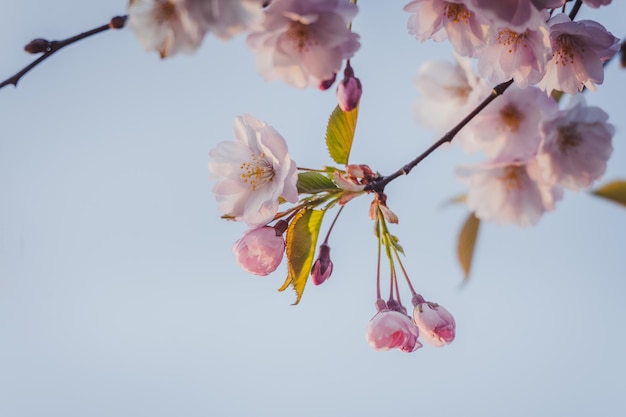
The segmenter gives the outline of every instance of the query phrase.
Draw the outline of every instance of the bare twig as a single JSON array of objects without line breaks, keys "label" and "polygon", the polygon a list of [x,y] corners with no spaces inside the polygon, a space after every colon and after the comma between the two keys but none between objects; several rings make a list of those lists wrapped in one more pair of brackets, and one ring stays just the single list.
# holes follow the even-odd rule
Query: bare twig
[{"label": "bare twig", "polygon": [[61,41],[48,41],[44,39],[35,39],[23,48],[30,53],[43,53],[41,56],[17,73],[0,83],[0,88],[10,85],[16,86],[22,77],[39,64],[56,52],[64,47],[91,36],[111,29],[120,29],[124,27],[128,16],[116,16],[111,19],[109,23]]}]

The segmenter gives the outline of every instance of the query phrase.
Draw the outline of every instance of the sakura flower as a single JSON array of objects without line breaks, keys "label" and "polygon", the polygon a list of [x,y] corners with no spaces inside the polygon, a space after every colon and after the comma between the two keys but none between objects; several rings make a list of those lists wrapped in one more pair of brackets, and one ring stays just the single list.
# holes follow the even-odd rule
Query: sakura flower
[{"label": "sakura flower", "polygon": [[562,199],[562,189],[546,182],[543,178],[535,159],[525,161],[499,162],[489,162],[474,166],[466,166],[457,168],[457,176],[469,186],[467,197],[468,208],[475,213],[477,217],[489,221],[493,220],[498,224],[506,224],[515,223],[522,227],[536,224],[544,212],[553,210],[556,201]]},{"label": "sakura flower", "polygon": [[581,96],[569,109],[559,112],[554,118],[545,121],[540,125],[543,141],[537,157],[538,162],[548,181],[558,184],[568,189],[577,190],[590,187],[592,183],[603,175],[606,169],[607,162],[612,153],[612,138],[614,134],[614,128],[611,124],[607,123],[608,115],[598,107],[587,107]]},{"label": "sakura flower", "polygon": [[553,54],[546,67],[546,74],[539,84],[540,88],[549,94],[554,90],[559,90],[574,95],[585,87],[592,91],[596,91],[596,84],[602,84],[604,77],[603,62],[612,57],[620,49],[619,40],[598,23],[590,20],[584,20],[573,22],[564,14],[559,14],[551,19],[549,23]]},{"label": "sakura flower", "polygon": [[583,3],[593,8],[598,8],[601,6],[607,5],[611,3],[612,0],[583,0]]},{"label": "sakura flower", "polygon": [[417,340],[419,333],[418,327],[413,323],[409,317],[397,311],[383,310],[375,315],[368,324],[366,331],[366,338],[372,348],[378,351],[384,351],[396,348],[405,352],[412,352],[422,347],[422,344]]},{"label": "sakura flower", "polygon": [[487,26],[467,5],[467,0],[413,0],[404,7],[404,11],[411,13],[408,24],[408,32],[422,42],[429,39],[439,42],[448,39],[457,53],[463,56],[474,57],[484,44]]},{"label": "sakura flower", "polygon": [[522,32],[517,32],[507,28],[497,29],[493,27],[489,30],[488,45],[483,51],[478,62],[478,73],[493,83],[500,83],[512,78],[517,85],[522,88],[539,82],[544,77],[546,64],[552,53],[549,32],[546,24],[541,22],[535,30],[528,29]]},{"label": "sakura flower", "polygon": [[472,142],[481,148],[490,158],[499,160],[526,159],[535,155],[539,146],[541,139],[538,128],[540,122],[558,111],[557,103],[551,98],[535,87],[521,89],[512,85],[504,94],[492,103],[473,119],[467,127],[466,135],[472,135]]},{"label": "sakura flower", "polygon": [[413,320],[416,326],[419,328],[421,337],[428,343],[436,347],[441,347],[452,342],[455,337],[455,321],[453,316],[443,307],[435,303],[425,301],[419,294],[414,297],[416,300],[413,315]]},{"label": "sakura flower", "polygon": [[[429,61],[421,66],[414,80],[414,84],[420,94],[414,103],[413,108],[414,115],[418,123],[426,127],[434,129],[439,133],[444,133],[463,118],[466,114],[491,92],[491,88],[481,79],[473,73],[470,60],[456,55],[456,62],[452,63],[445,61]],[[462,130],[456,140],[465,146],[465,130]]]},{"label": "sakura flower", "polygon": [[505,27],[517,32],[523,32],[528,29],[535,29],[545,21],[539,9],[528,0],[467,0],[468,6],[470,8],[482,16],[492,24],[501,27]]},{"label": "sakura flower", "polygon": [[209,172],[219,179],[213,188],[218,205],[218,209],[238,221],[243,221],[252,227],[265,225],[273,219],[277,211],[281,197],[288,202],[298,201],[296,164],[290,158],[285,140],[275,129],[250,115],[244,115],[235,119],[235,142],[220,142],[209,154]]},{"label": "sakura flower", "polygon": [[328,279],[332,273],[333,269],[333,264],[330,258],[330,246],[326,243],[322,243],[319,248],[319,252],[318,257],[314,263],[312,267],[311,274],[312,281],[314,285],[320,285]]},{"label": "sakura flower", "polygon": [[264,226],[247,231],[233,246],[233,251],[236,257],[237,262],[241,268],[250,273],[257,275],[265,276],[276,270],[282,259],[285,248],[285,243],[282,237],[281,231],[273,227]]},{"label": "sakura flower", "polygon": [[273,0],[265,10],[265,18],[263,24],[249,33],[246,44],[256,53],[257,69],[268,82],[279,78],[296,88],[304,88],[309,85],[318,87],[334,77],[341,67],[342,61],[351,57],[361,47],[357,35],[349,30],[348,25],[357,13],[357,7],[348,0]]},{"label": "sakura flower", "polygon": [[201,17],[191,12],[190,7],[191,3],[186,0],[130,0],[128,12],[129,16],[128,25],[135,33],[146,50],[159,52],[162,59],[178,52],[193,53],[200,45],[206,32]]},{"label": "sakura flower", "polygon": [[193,5],[194,12],[201,16],[206,27],[206,29],[222,39],[227,39],[251,27],[260,23],[263,19],[263,0],[186,0]]}]

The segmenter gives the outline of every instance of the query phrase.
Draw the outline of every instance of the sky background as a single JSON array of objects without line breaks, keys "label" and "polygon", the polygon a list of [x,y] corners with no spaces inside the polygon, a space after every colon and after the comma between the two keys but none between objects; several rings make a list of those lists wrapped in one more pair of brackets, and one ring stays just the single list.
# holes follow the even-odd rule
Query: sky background
[{"label": "sky background", "polygon": [[[230,247],[247,228],[219,219],[207,169],[207,152],[222,140],[231,140],[234,117],[247,112],[274,126],[287,140],[292,158],[301,166],[314,167],[331,164],[323,141],[326,121],[336,102],[333,91],[297,90],[279,82],[267,84],[257,72],[242,35],[227,43],[208,36],[198,53],[161,61],[155,53],[145,53],[129,30],[104,33],[64,49],[22,79],[18,87],[0,90],[0,417],[208,416],[376,416],[380,415],[549,416],[626,416],[626,394],[623,323],[626,318],[626,210],[583,193],[570,193],[535,227],[523,229],[486,224],[482,226],[470,283],[464,286],[455,255],[456,237],[467,213],[462,206],[441,209],[441,202],[465,191],[453,174],[455,165],[475,161],[454,147],[437,151],[410,174],[387,187],[388,203],[401,220],[393,229],[407,253],[405,264],[418,291],[447,308],[457,319],[457,340],[441,349],[426,346],[412,354],[372,351],[365,339],[365,327],[375,312],[376,241],[367,215],[368,197],[348,204],[330,239],[335,268],[331,279],[320,287],[308,286],[298,307],[292,292],[277,293],[287,272],[284,264],[270,277],[249,276],[236,265]],[[436,136],[415,124],[410,107],[417,94],[411,82],[421,64],[430,59],[451,59],[449,44],[420,43],[406,33],[405,1],[362,0],[353,30],[361,34],[362,47],[351,63],[365,88],[351,160],[389,174],[426,148]],[[126,1],[4,1],[0,21],[0,76],[3,80],[33,60],[22,47],[33,38],[62,39],[100,25],[125,11]],[[614,63],[607,68],[605,86],[587,96],[588,103],[604,107],[616,127],[614,153],[603,181],[626,177],[625,73]],[[604,10],[582,9],[580,17],[596,19],[621,38],[626,4],[618,0]]]}]

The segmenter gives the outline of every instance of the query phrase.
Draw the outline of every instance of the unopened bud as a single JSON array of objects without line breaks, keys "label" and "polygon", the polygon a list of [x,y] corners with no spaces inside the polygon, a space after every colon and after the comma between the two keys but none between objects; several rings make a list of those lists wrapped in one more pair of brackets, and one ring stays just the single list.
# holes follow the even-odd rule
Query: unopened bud
[{"label": "unopened bud", "polygon": [[339,84],[336,91],[339,107],[345,112],[349,112],[358,106],[362,93],[362,86],[360,80],[354,76],[354,72],[348,60],[344,74],[344,79]]},{"label": "unopened bud", "polygon": [[330,258],[330,247],[326,243],[322,243],[319,248],[319,254],[317,259],[313,265],[311,273],[312,281],[314,285],[320,285],[328,279],[332,273],[333,268],[333,264]]},{"label": "unopened bud", "polygon": [[25,51],[31,54],[43,53],[48,51],[50,47],[50,41],[43,39],[39,38],[33,40],[23,48]]},{"label": "unopened bud", "polygon": [[626,68],[626,41],[625,41],[623,42],[622,42],[620,50],[620,64],[622,68]]},{"label": "unopened bud", "polygon": [[125,25],[127,18],[127,16],[116,16],[111,19],[109,26],[112,29],[122,29]]},{"label": "unopened bud", "polygon": [[321,81],[318,87],[321,90],[326,90],[330,88],[334,83],[336,79],[336,73],[334,73],[332,77],[326,80]]}]

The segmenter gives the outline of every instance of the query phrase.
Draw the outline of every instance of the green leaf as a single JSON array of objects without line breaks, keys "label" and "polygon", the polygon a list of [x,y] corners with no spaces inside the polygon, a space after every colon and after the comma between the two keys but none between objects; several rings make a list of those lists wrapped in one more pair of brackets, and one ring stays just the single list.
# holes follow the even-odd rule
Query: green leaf
[{"label": "green leaf", "polygon": [[475,246],[477,240],[480,223],[480,219],[475,216],[474,213],[470,213],[461,230],[459,236],[457,250],[459,262],[464,272],[464,278],[466,281],[469,277]]},{"label": "green leaf", "polygon": [[358,106],[350,112],[344,112],[337,106],[332,113],[329,119],[326,135],[326,143],[330,156],[336,163],[340,164],[347,165],[357,123],[358,115]]},{"label": "green leaf", "polygon": [[600,187],[592,191],[593,195],[604,198],[621,205],[626,206],[626,180],[615,180]]},{"label": "green leaf", "polygon": [[399,252],[406,256],[404,253],[403,247],[401,246],[399,242],[399,238],[397,236],[389,234],[390,242],[391,245]]},{"label": "green leaf", "polygon": [[338,189],[332,180],[323,174],[316,172],[303,172],[298,174],[297,188],[299,194],[315,194],[331,190],[338,190]]},{"label": "green leaf", "polygon": [[286,253],[288,265],[288,274],[286,279],[279,291],[284,291],[287,287],[291,285],[296,293],[297,297],[293,305],[298,304],[301,298],[309,276],[314,258],[318,236],[325,211],[305,209],[299,212],[291,222],[286,232]]}]

